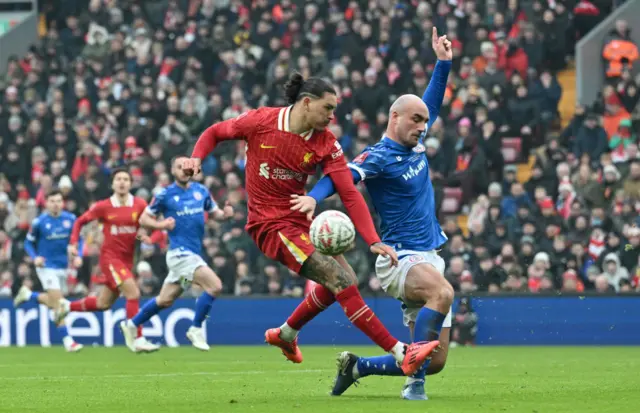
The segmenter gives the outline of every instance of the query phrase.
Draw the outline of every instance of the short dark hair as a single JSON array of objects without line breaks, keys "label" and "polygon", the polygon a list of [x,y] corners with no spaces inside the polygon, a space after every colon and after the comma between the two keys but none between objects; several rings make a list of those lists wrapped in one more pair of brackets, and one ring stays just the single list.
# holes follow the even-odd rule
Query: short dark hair
[{"label": "short dark hair", "polygon": [[299,72],[292,72],[284,87],[285,91],[285,95],[289,104],[294,104],[302,98],[307,97],[318,99],[322,97],[325,92],[336,96],[336,92],[332,85],[323,79],[316,77],[311,77],[306,80],[303,77]]},{"label": "short dark hair", "polygon": [[46,195],[45,199],[49,199],[49,198],[54,196],[59,195],[63,197],[63,196],[62,192],[58,189],[51,189]]},{"label": "short dark hair", "polygon": [[177,159],[184,158],[189,158],[189,156],[182,154],[178,154],[180,155],[176,155],[171,158],[170,163],[170,164],[172,168],[174,164]]},{"label": "short dark hair", "polygon": [[115,168],[111,173],[111,182],[112,184],[116,176],[120,173],[125,173],[129,176],[130,180],[132,180],[132,176],[129,170],[125,168],[119,167],[121,168]]}]

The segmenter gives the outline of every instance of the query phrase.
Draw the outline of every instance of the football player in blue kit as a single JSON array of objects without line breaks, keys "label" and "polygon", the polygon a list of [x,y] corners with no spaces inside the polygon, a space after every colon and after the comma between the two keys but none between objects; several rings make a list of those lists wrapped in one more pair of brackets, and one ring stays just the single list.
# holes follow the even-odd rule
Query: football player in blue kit
[{"label": "football player in blue kit", "polygon": [[[225,219],[233,216],[233,208],[227,204],[223,209],[219,208],[204,185],[191,181],[191,176],[184,173],[182,166],[187,157],[177,157],[172,160],[172,173],[176,182],[162,190],[156,195],[140,219],[141,226],[155,230],[167,230],[169,238],[169,250],[166,255],[166,260],[169,271],[159,295],[146,303],[134,318],[119,323],[128,347],[133,347],[137,328],[163,309],[171,306],[184,290],[194,283],[204,290],[197,300],[193,324],[186,333],[195,348],[205,351],[209,348],[202,325],[222,287],[220,279],[201,257],[201,252],[207,218],[206,214],[215,219]],[[158,219],[161,214],[164,219]]]},{"label": "football player in blue kit", "polygon": [[[402,95],[391,105],[386,133],[378,143],[366,149],[349,164],[355,183],[363,181],[380,218],[383,242],[394,247],[398,255],[399,264],[393,268],[387,258],[379,257],[376,262],[376,274],[386,292],[403,303],[404,322],[410,329],[414,341],[440,341],[440,348],[417,373],[409,377],[402,390],[402,397],[411,400],[427,400],[424,387],[426,374],[433,374],[442,370],[446,361],[451,323],[451,306],[454,296],[453,287],[444,279],[445,262],[436,251],[448,240],[437,220],[433,187],[430,178],[428,161],[422,139],[439,114],[451,65],[452,53],[450,41],[444,36],[439,37],[434,27],[432,45],[438,59],[431,79],[422,99],[414,95]],[[402,371],[391,356],[359,357],[349,352],[342,352],[337,360],[339,367],[332,394],[336,396],[340,395],[359,379],[369,375],[403,376]],[[335,192],[331,180],[325,177],[318,182],[309,195],[292,199],[293,208],[307,214],[310,219],[317,204]]]},{"label": "football player in blue kit", "polygon": [[[36,268],[36,273],[45,292],[33,292],[25,286],[21,287],[13,302],[16,307],[26,302],[42,303],[51,309],[56,309],[60,300],[67,291],[67,278],[69,267],[67,248],[76,216],[70,212],[63,210],[64,200],[61,192],[56,189],[47,194],[46,199],[45,211],[32,222],[30,230],[24,243],[24,249],[31,258]],[[81,350],[84,346],[75,342],[68,332],[66,325],[61,321],[58,325],[58,330],[62,337],[63,345],[67,352],[76,352]],[[82,257],[76,256],[72,263],[75,269],[82,265]]]}]

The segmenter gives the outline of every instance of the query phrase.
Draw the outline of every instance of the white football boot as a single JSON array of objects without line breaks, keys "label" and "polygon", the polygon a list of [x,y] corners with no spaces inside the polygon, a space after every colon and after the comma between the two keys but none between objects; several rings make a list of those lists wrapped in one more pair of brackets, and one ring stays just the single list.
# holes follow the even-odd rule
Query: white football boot
[{"label": "white football boot", "polygon": [[31,297],[32,292],[28,287],[24,286],[22,286],[19,290],[15,298],[13,303],[14,307],[18,307],[22,304],[28,301]]},{"label": "white football boot", "polygon": [[188,330],[186,335],[188,339],[192,342],[193,346],[198,349],[204,351],[209,351],[210,347],[207,342],[204,334],[204,330],[202,328],[198,328],[192,325]]}]

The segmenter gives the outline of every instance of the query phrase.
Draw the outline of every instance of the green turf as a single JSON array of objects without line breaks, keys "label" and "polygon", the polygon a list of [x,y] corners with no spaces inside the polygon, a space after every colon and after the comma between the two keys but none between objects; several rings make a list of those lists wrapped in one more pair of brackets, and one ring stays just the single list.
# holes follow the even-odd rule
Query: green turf
[{"label": "green turf", "polygon": [[[551,348],[527,347],[459,348],[450,350],[448,366],[441,374],[428,379],[429,402],[407,402],[398,398],[403,378],[371,377],[363,379],[359,387],[350,389],[341,397],[329,397],[328,391],[334,377],[336,348],[303,346],[305,362],[299,366],[287,363],[275,349],[264,347],[214,347],[210,353],[201,353],[191,348],[163,349],[157,354],[134,355],[121,348],[88,348],[77,354],[65,354],[61,348],[0,348],[0,412],[111,413],[133,412],[137,413],[296,412],[302,413],[443,412],[615,412],[619,413],[640,411],[640,392],[637,378],[640,371],[640,349],[619,347],[597,348]],[[379,355],[375,347],[350,349],[366,355]]]}]

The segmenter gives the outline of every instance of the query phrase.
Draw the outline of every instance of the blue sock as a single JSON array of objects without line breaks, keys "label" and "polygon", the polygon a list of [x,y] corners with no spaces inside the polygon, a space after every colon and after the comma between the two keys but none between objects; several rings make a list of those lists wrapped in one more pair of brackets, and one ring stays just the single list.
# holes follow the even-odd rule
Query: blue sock
[{"label": "blue sock", "polygon": [[359,357],[357,363],[357,368],[361,378],[369,375],[404,376],[402,369],[398,366],[395,357],[390,354],[389,355],[374,357]]},{"label": "blue sock", "polygon": [[[429,308],[423,307],[419,312],[416,318],[415,324],[413,341],[433,341],[438,339],[441,331],[444,320],[446,315]],[[426,371],[430,363],[430,358],[423,365],[415,374],[411,376],[413,379],[424,380],[426,375]]]},{"label": "blue sock", "polygon": [[33,303],[38,304],[38,298],[41,293],[39,292],[32,292],[30,297],[28,301],[29,302]]},{"label": "blue sock", "polygon": [[423,307],[419,312],[416,318],[415,324],[414,341],[433,341],[438,339],[442,328],[443,323],[447,315],[429,308]]},{"label": "blue sock", "polygon": [[140,326],[146,322],[152,317],[161,311],[162,309],[157,303],[155,297],[145,303],[138,313],[133,317],[132,321],[135,326]]},{"label": "blue sock", "polygon": [[57,328],[62,338],[69,336],[68,330],[66,325],[62,325]]},{"label": "blue sock", "polygon": [[202,324],[209,313],[211,309],[215,297],[211,295],[204,291],[197,300],[196,304],[195,313],[193,321],[193,326],[197,328],[201,328]]}]

